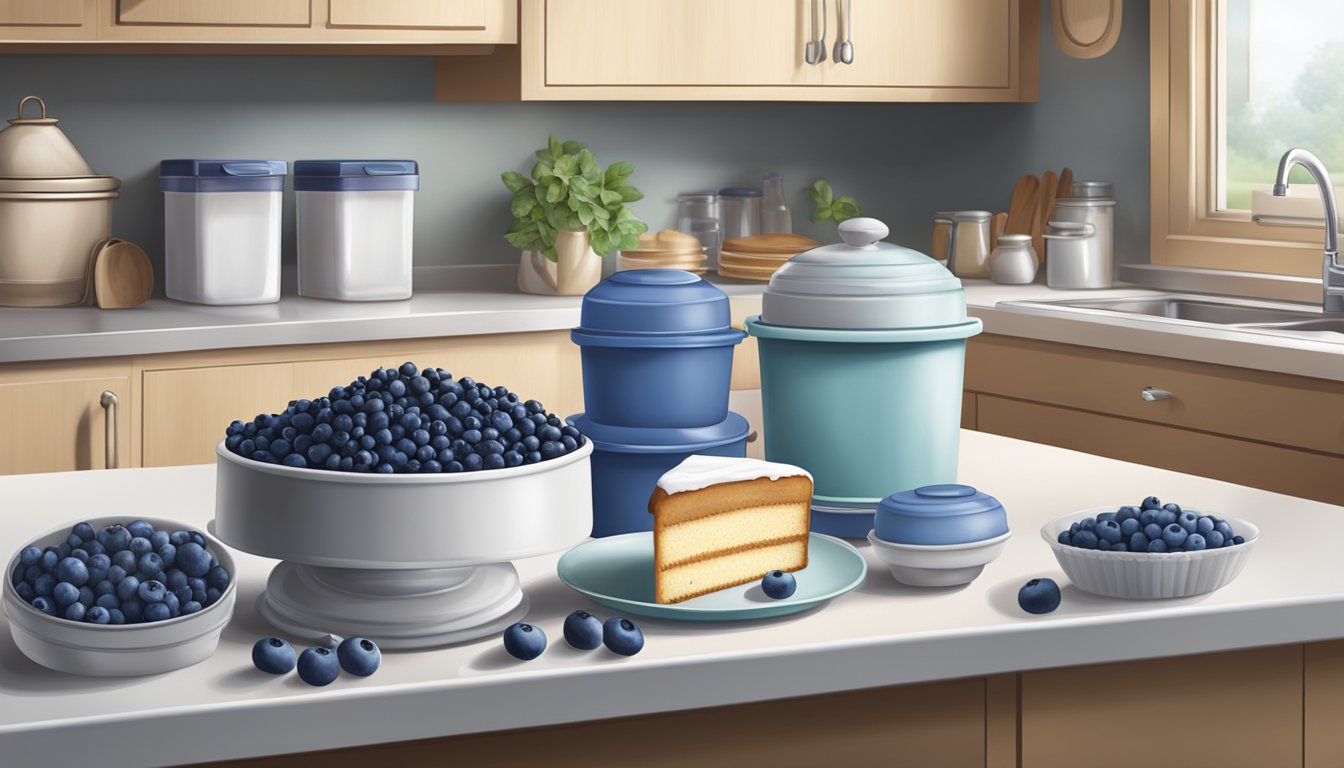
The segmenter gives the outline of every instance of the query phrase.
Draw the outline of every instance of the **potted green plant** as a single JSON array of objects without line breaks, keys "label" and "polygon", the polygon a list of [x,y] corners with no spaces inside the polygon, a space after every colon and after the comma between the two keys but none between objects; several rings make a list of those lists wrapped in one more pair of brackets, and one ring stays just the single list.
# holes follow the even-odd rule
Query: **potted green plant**
[{"label": "potted green plant", "polygon": [[518,282],[521,291],[532,293],[572,295],[583,294],[601,279],[602,258],[614,250],[637,249],[639,236],[648,226],[629,211],[625,204],[642,199],[644,195],[627,182],[635,166],[625,160],[601,169],[593,153],[578,141],[561,142],[552,134],[546,146],[535,153],[537,158],[529,176],[511,171],[500,174],[504,184],[513,195],[511,210],[514,219],[504,238],[522,250]]},{"label": "potted green plant", "polygon": [[815,206],[811,219],[816,222],[831,221],[837,224],[849,219],[861,216],[862,211],[857,201],[850,195],[835,195],[829,182],[825,180],[817,180],[809,190],[809,195]]}]

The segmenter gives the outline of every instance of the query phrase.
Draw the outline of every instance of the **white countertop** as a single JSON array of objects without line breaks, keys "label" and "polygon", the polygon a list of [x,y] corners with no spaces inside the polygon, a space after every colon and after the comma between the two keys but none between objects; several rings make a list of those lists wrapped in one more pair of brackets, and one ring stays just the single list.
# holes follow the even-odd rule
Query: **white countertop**
[{"label": "white countertop", "polygon": [[[237,552],[239,591],[236,612],[213,658],[186,670],[140,679],[88,679],[47,671],[19,654],[6,628],[0,628],[0,750],[6,765],[48,764],[58,743],[61,764],[136,765],[230,759],[614,717],[1028,669],[1197,653],[1344,636],[1344,583],[1333,538],[1309,534],[1341,519],[1339,507],[981,433],[963,431],[959,478],[998,497],[1007,509],[1014,534],[1001,557],[965,588],[921,589],[898,585],[863,544],[871,570],[864,585],[827,605],[799,615],[751,623],[703,624],[637,619],[648,639],[644,651],[632,658],[569,649],[562,640],[563,616],[582,607],[604,618],[612,614],[566,588],[555,576],[556,554],[516,564],[533,605],[527,620],[542,627],[552,644],[539,659],[522,664],[507,656],[497,638],[433,651],[386,653],[381,670],[367,680],[343,676],[326,689],[309,688],[293,675],[276,679],[251,668],[250,645],[272,632],[252,607],[273,561]],[[1122,601],[1086,595],[1069,585],[1037,531],[1046,521],[1075,510],[1136,501],[1147,495],[1251,520],[1261,528],[1261,539],[1241,577],[1213,595],[1159,602]],[[201,527],[213,514],[213,466],[0,477],[0,552],[6,555],[49,527],[93,514],[170,517]],[[1063,585],[1063,604],[1049,616],[1029,616],[1016,607],[1016,591],[1029,577],[1050,576]]]},{"label": "white countertop", "polygon": [[[38,309],[0,308],[0,363],[135,355],[245,347],[417,338],[569,329],[579,324],[581,298],[526,295],[516,289],[513,266],[464,266],[416,270],[416,293],[410,300],[387,302],[336,302],[286,295],[276,304],[221,307],[198,305],[158,298],[132,309],[102,310],[87,307]],[[1344,344],[1210,327],[1157,326],[1140,320],[1094,317],[1039,316],[1007,311],[995,305],[1002,301],[1101,298],[1159,293],[1138,287],[1121,287],[1104,291],[1054,290],[1040,284],[1007,287],[984,280],[963,280],[969,313],[984,320],[985,332],[1344,381]],[[760,298],[763,283],[709,277],[733,297]]]}]

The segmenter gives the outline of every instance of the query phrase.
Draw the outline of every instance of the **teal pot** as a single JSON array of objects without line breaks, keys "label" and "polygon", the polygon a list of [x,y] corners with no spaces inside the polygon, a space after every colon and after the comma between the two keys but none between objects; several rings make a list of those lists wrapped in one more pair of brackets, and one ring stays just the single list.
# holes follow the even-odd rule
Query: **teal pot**
[{"label": "teal pot", "polygon": [[881,500],[896,491],[956,481],[966,338],[981,332],[981,321],[966,316],[962,284],[938,263],[917,252],[880,242],[887,228],[871,218],[843,222],[839,232],[847,244],[821,247],[795,257],[774,275],[764,297],[763,314],[746,319],[746,332],[758,339],[766,459],[806,468],[814,477],[813,531],[849,537],[864,537],[873,526],[873,512]]}]

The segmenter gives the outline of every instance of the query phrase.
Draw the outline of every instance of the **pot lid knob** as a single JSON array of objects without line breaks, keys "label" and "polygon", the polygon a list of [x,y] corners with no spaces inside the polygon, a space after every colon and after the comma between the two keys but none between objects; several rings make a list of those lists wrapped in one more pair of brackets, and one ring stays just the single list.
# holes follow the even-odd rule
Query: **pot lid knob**
[{"label": "pot lid knob", "polygon": [[[16,117],[8,120],[10,124],[19,125],[25,124],[32,125],[55,125],[59,119],[48,117],[45,103],[39,97],[30,95],[23,98],[19,103]],[[35,118],[26,118],[23,114],[25,107],[31,102],[35,102],[38,106],[39,116]]]},{"label": "pot lid knob", "polygon": [[846,244],[855,247],[870,248],[889,234],[889,228],[877,218],[859,217],[845,220],[839,224],[838,230],[840,236]]}]

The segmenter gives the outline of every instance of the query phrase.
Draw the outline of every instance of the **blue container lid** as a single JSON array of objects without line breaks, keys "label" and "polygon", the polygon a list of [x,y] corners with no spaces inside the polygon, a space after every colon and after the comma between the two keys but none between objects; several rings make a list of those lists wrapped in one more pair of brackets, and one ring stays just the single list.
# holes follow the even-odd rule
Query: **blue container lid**
[{"label": "blue container lid", "polygon": [[222,192],[245,191],[282,191],[288,168],[287,162],[275,160],[172,159],[162,161],[160,165],[160,189],[165,192]]},{"label": "blue container lid", "polygon": [[[879,502],[876,512],[878,527],[883,527],[884,518],[892,521],[903,520],[913,523],[943,523],[946,527],[947,541],[899,540],[916,544],[950,543],[987,538],[1008,533],[1006,515],[1001,504],[997,499],[970,486],[958,484],[936,484],[900,492],[889,496]],[[922,539],[927,535],[927,531],[911,530],[914,539]],[[970,523],[970,517],[987,516],[977,523]],[[962,533],[978,532],[966,539]],[[883,532],[879,530],[878,535],[884,538]]]},{"label": "blue container lid", "polygon": [[742,441],[749,435],[750,428],[746,418],[731,411],[725,421],[707,427],[677,428],[617,427],[594,422],[581,413],[570,416],[566,420],[594,443],[595,450],[622,453],[689,453]]},{"label": "blue container lid", "polygon": [[763,197],[763,193],[760,189],[737,187],[727,187],[719,190],[718,194],[723,197],[733,197],[742,198]]},{"label": "blue container lid", "polygon": [[589,290],[582,301],[581,325],[572,331],[572,339],[581,346],[714,346],[739,343],[746,333],[731,327],[731,311],[728,297],[722,290],[690,272],[667,269],[618,271]]},{"label": "blue container lid", "polygon": [[418,190],[420,183],[417,162],[408,160],[304,160],[294,162],[295,191],[360,191],[383,190]]}]

